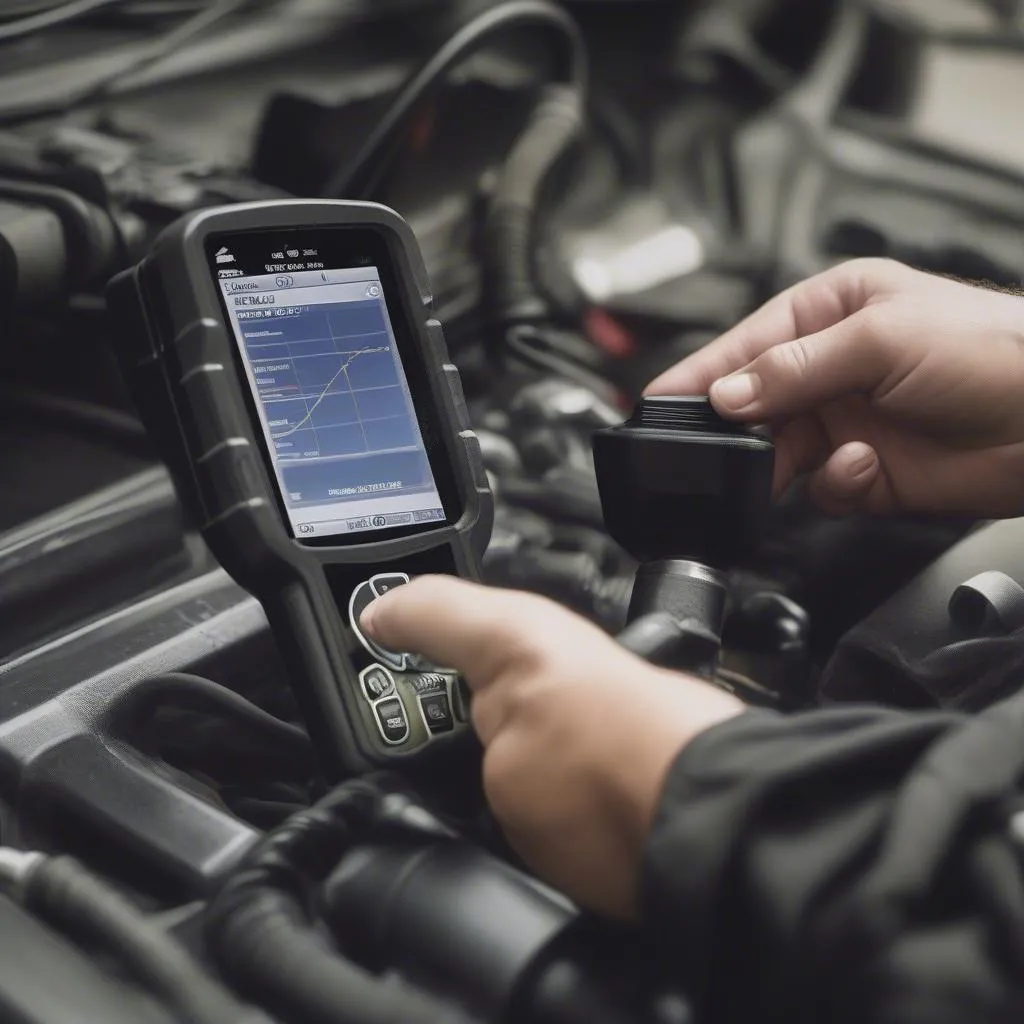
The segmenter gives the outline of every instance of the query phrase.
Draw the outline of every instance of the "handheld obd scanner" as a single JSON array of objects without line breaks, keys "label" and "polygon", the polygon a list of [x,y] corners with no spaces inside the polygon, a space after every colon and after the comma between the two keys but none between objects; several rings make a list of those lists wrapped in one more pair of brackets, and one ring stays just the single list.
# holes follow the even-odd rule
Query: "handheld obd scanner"
[{"label": "handheld obd scanner", "polygon": [[382,650],[360,632],[359,617],[369,602],[420,573],[448,573],[476,580],[492,522],[492,501],[476,437],[471,430],[458,373],[448,358],[442,326],[431,314],[431,296],[421,255],[409,226],[396,213],[377,204],[294,200],[255,203],[198,212],[169,227],[139,265],[113,279],[108,292],[116,351],[142,417],[177,483],[182,500],[217,560],[265,609],[304,717],[329,775],[338,776],[442,750],[468,731],[466,697],[456,674],[408,653]]}]

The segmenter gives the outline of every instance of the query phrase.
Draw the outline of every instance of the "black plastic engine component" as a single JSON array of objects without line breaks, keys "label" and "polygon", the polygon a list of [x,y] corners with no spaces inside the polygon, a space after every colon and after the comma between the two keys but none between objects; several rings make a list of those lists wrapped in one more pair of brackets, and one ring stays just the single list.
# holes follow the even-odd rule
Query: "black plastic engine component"
[{"label": "black plastic engine component", "polygon": [[628,615],[630,626],[619,637],[620,643],[638,656],[713,679],[730,599],[728,579],[723,571],[752,547],[769,504],[775,451],[769,439],[719,418],[706,398],[658,398],[642,400],[628,422],[593,435],[594,462],[607,526],[611,535],[641,563],[634,582]]},{"label": "black plastic engine component", "polygon": [[28,304],[56,297],[117,268],[119,238],[111,218],[101,209],[68,190],[26,182],[0,178],[0,296]]},{"label": "black plastic engine component", "polygon": [[[528,971],[539,952],[565,930],[577,915],[567,902],[542,889],[524,875],[465,842],[449,841],[425,844],[376,844],[359,847],[343,859],[324,887],[331,924],[346,949],[372,969],[395,969],[411,983],[430,989],[440,984],[448,991],[437,993],[458,999],[467,1011],[485,1020],[504,1020],[509,999],[522,975]],[[482,936],[481,924],[493,922]]]},{"label": "black plastic engine component", "polygon": [[11,1024],[79,1024],[83,1021],[102,1021],[106,1024],[172,1024],[173,1018],[135,989],[98,970],[88,957],[7,898],[0,898],[0,1018]]},{"label": "black plastic engine component", "polygon": [[707,398],[649,398],[642,401],[625,425],[594,433],[594,458],[607,528],[616,541],[640,562],[687,558],[723,569],[731,566],[755,544],[770,503],[775,446],[766,437],[718,417]]},{"label": "black plastic engine component", "polygon": [[391,830],[396,839],[410,832],[427,835],[448,831],[401,796],[365,779],[342,785],[311,808],[298,813],[260,840],[208,907],[205,932],[212,952],[227,979],[248,997],[270,1008],[279,1019],[309,1024],[470,1024],[461,1012],[414,989],[384,982],[362,967],[335,954],[310,914],[316,889],[353,845],[372,836],[377,829]]},{"label": "black plastic engine component", "polygon": [[[435,98],[433,104],[422,111],[422,120],[410,125],[404,149],[374,188],[380,195],[400,182],[413,157],[416,177],[432,197],[461,189],[472,189],[480,176],[496,157],[508,150],[530,109],[532,96],[523,90],[512,91],[485,80],[454,83]],[[305,93],[281,92],[272,96],[263,113],[257,135],[253,157],[253,173],[258,180],[297,196],[322,195],[328,178],[336,167],[349,164],[389,98],[386,92],[366,94],[372,83],[361,83],[359,94],[333,102]],[[481,124],[481,130],[468,137],[463,130],[466,123]],[[456,167],[449,158],[454,145],[459,145],[460,159]]]},{"label": "black plastic engine component", "polygon": [[244,1007],[228,990],[210,976],[182,945],[146,916],[117,891],[69,857],[6,850],[2,866],[3,879],[27,908],[66,933],[113,954],[123,967],[165,1005],[173,1008],[178,1019],[194,1024],[270,1024],[264,1016],[253,1009]]},{"label": "black plastic engine component", "polygon": [[977,711],[1018,692],[1024,663],[1024,629],[1022,625],[1020,584],[1024,581],[1024,522],[1015,519],[984,526],[959,543],[843,637],[826,668],[819,687],[824,702],[873,702],[911,708],[941,707],[967,711]]},{"label": "black plastic engine component", "polygon": [[491,201],[483,234],[489,305],[499,326],[544,318],[548,311],[534,280],[535,221],[542,189],[554,169],[570,150],[583,131],[583,98],[578,89],[567,87],[549,87],[541,96],[524,131],[514,147],[501,173]]},{"label": "black plastic engine component", "polygon": [[456,839],[421,839],[417,842],[357,846],[341,863],[323,888],[328,917],[335,933],[351,955],[375,970],[393,970],[405,979],[456,1003],[476,1018],[499,1024],[526,1021],[536,1024],[667,1024],[686,1019],[681,1000],[668,1000],[650,965],[656,959],[640,938],[627,930],[603,925],[582,915],[561,897],[474,846]]},{"label": "black plastic engine component", "polygon": [[1008,634],[1024,626],[1024,587],[1004,572],[996,570],[989,570],[973,577],[959,586],[950,598],[949,609],[951,621],[967,633],[979,635]]},{"label": "black plastic engine component", "polygon": [[[16,297],[30,300],[56,293],[63,285],[63,272],[64,242],[59,218],[49,210],[0,200],[0,294],[6,301]],[[56,254],[56,260],[47,258],[50,253]]]},{"label": "black plastic engine component", "polygon": [[366,198],[372,194],[373,188],[416,108],[439,86],[447,73],[486,45],[513,29],[524,28],[544,32],[557,39],[562,59],[560,73],[580,96],[586,91],[588,75],[587,53],[578,28],[562,6],[542,0],[516,0],[483,9],[458,28],[409,76],[387,110],[383,112],[351,162],[336,169],[324,187],[325,197]]},{"label": "black plastic engine component", "polygon": [[[7,531],[0,516],[0,655],[22,649],[50,633],[72,626],[157,585],[166,584],[201,564],[204,554],[190,550],[184,534],[181,511],[167,475],[159,468],[132,474],[110,487],[97,487],[91,494]],[[28,466],[39,446],[23,444],[22,459],[15,465]],[[49,452],[66,435],[55,434],[55,440],[42,451]],[[16,505],[9,512],[21,511]]]},{"label": "black plastic engine component", "polygon": [[730,668],[740,667],[768,691],[777,695],[781,706],[788,708],[799,708],[814,704],[815,698],[809,643],[811,623],[807,611],[784,593],[772,591],[755,591],[741,596],[735,577],[732,581],[733,607],[724,630],[723,645],[730,654]]},{"label": "black plastic engine component", "polygon": [[[678,559],[668,559],[644,563],[637,572],[628,610],[629,628],[617,638],[621,644],[644,658],[713,679],[730,601],[728,579],[724,574],[698,562]],[[666,646],[667,641],[661,638],[655,643],[643,631],[644,624],[663,620],[666,616],[675,624],[680,638],[673,644]]]}]

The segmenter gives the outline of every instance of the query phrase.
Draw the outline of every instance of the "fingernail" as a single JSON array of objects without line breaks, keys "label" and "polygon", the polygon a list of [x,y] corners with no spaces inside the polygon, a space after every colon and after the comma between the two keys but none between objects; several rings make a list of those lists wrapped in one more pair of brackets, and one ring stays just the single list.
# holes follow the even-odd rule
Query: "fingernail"
[{"label": "fingernail", "polygon": [[743,373],[721,379],[713,385],[711,390],[712,396],[718,404],[734,412],[739,412],[751,405],[760,396],[760,380],[755,374]]},{"label": "fingernail", "polygon": [[869,449],[853,457],[848,466],[848,472],[850,476],[855,478],[863,475],[874,468],[875,460],[875,455],[874,451]]}]

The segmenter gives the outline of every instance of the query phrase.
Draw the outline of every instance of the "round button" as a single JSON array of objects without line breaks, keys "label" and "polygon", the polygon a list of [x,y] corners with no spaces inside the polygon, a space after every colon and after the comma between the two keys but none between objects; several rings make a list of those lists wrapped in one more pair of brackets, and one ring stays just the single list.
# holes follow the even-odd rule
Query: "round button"
[{"label": "round button", "polygon": [[404,671],[406,664],[406,657],[404,653],[387,651],[365,636],[360,625],[360,617],[368,605],[380,595],[373,592],[370,581],[365,581],[356,587],[349,600],[349,624],[362,645],[374,658],[395,671]]},{"label": "round button", "polygon": [[374,658],[395,671],[437,672],[446,670],[434,665],[421,655],[405,652],[394,652],[386,650],[364,635],[360,626],[360,617],[370,603],[395,589],[410,582],[409,574],[398,572],[376,574],[357,586],[350,597],[349,606],[349,617],[351,628],[363,646]]}]

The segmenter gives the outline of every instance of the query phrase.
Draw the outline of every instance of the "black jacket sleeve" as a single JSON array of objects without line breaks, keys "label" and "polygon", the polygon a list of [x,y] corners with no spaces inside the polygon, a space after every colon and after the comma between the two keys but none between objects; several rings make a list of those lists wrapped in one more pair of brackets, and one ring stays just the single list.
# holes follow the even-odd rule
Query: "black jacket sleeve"
[{"label": "black jacket sleeve", "polygon": [[972,717],[943,712],[901,712],[872,708],[823,711],[789,717],[754,711],[710,730],[685,748],[670,774],[646,855],[643,915],[693,1001],[699,1023],[720,1024],[784,1021],[788,1024],[987,1024],[1024,1021],[1024,869],[1014,823],[1024,778],[1024,695]]}]

